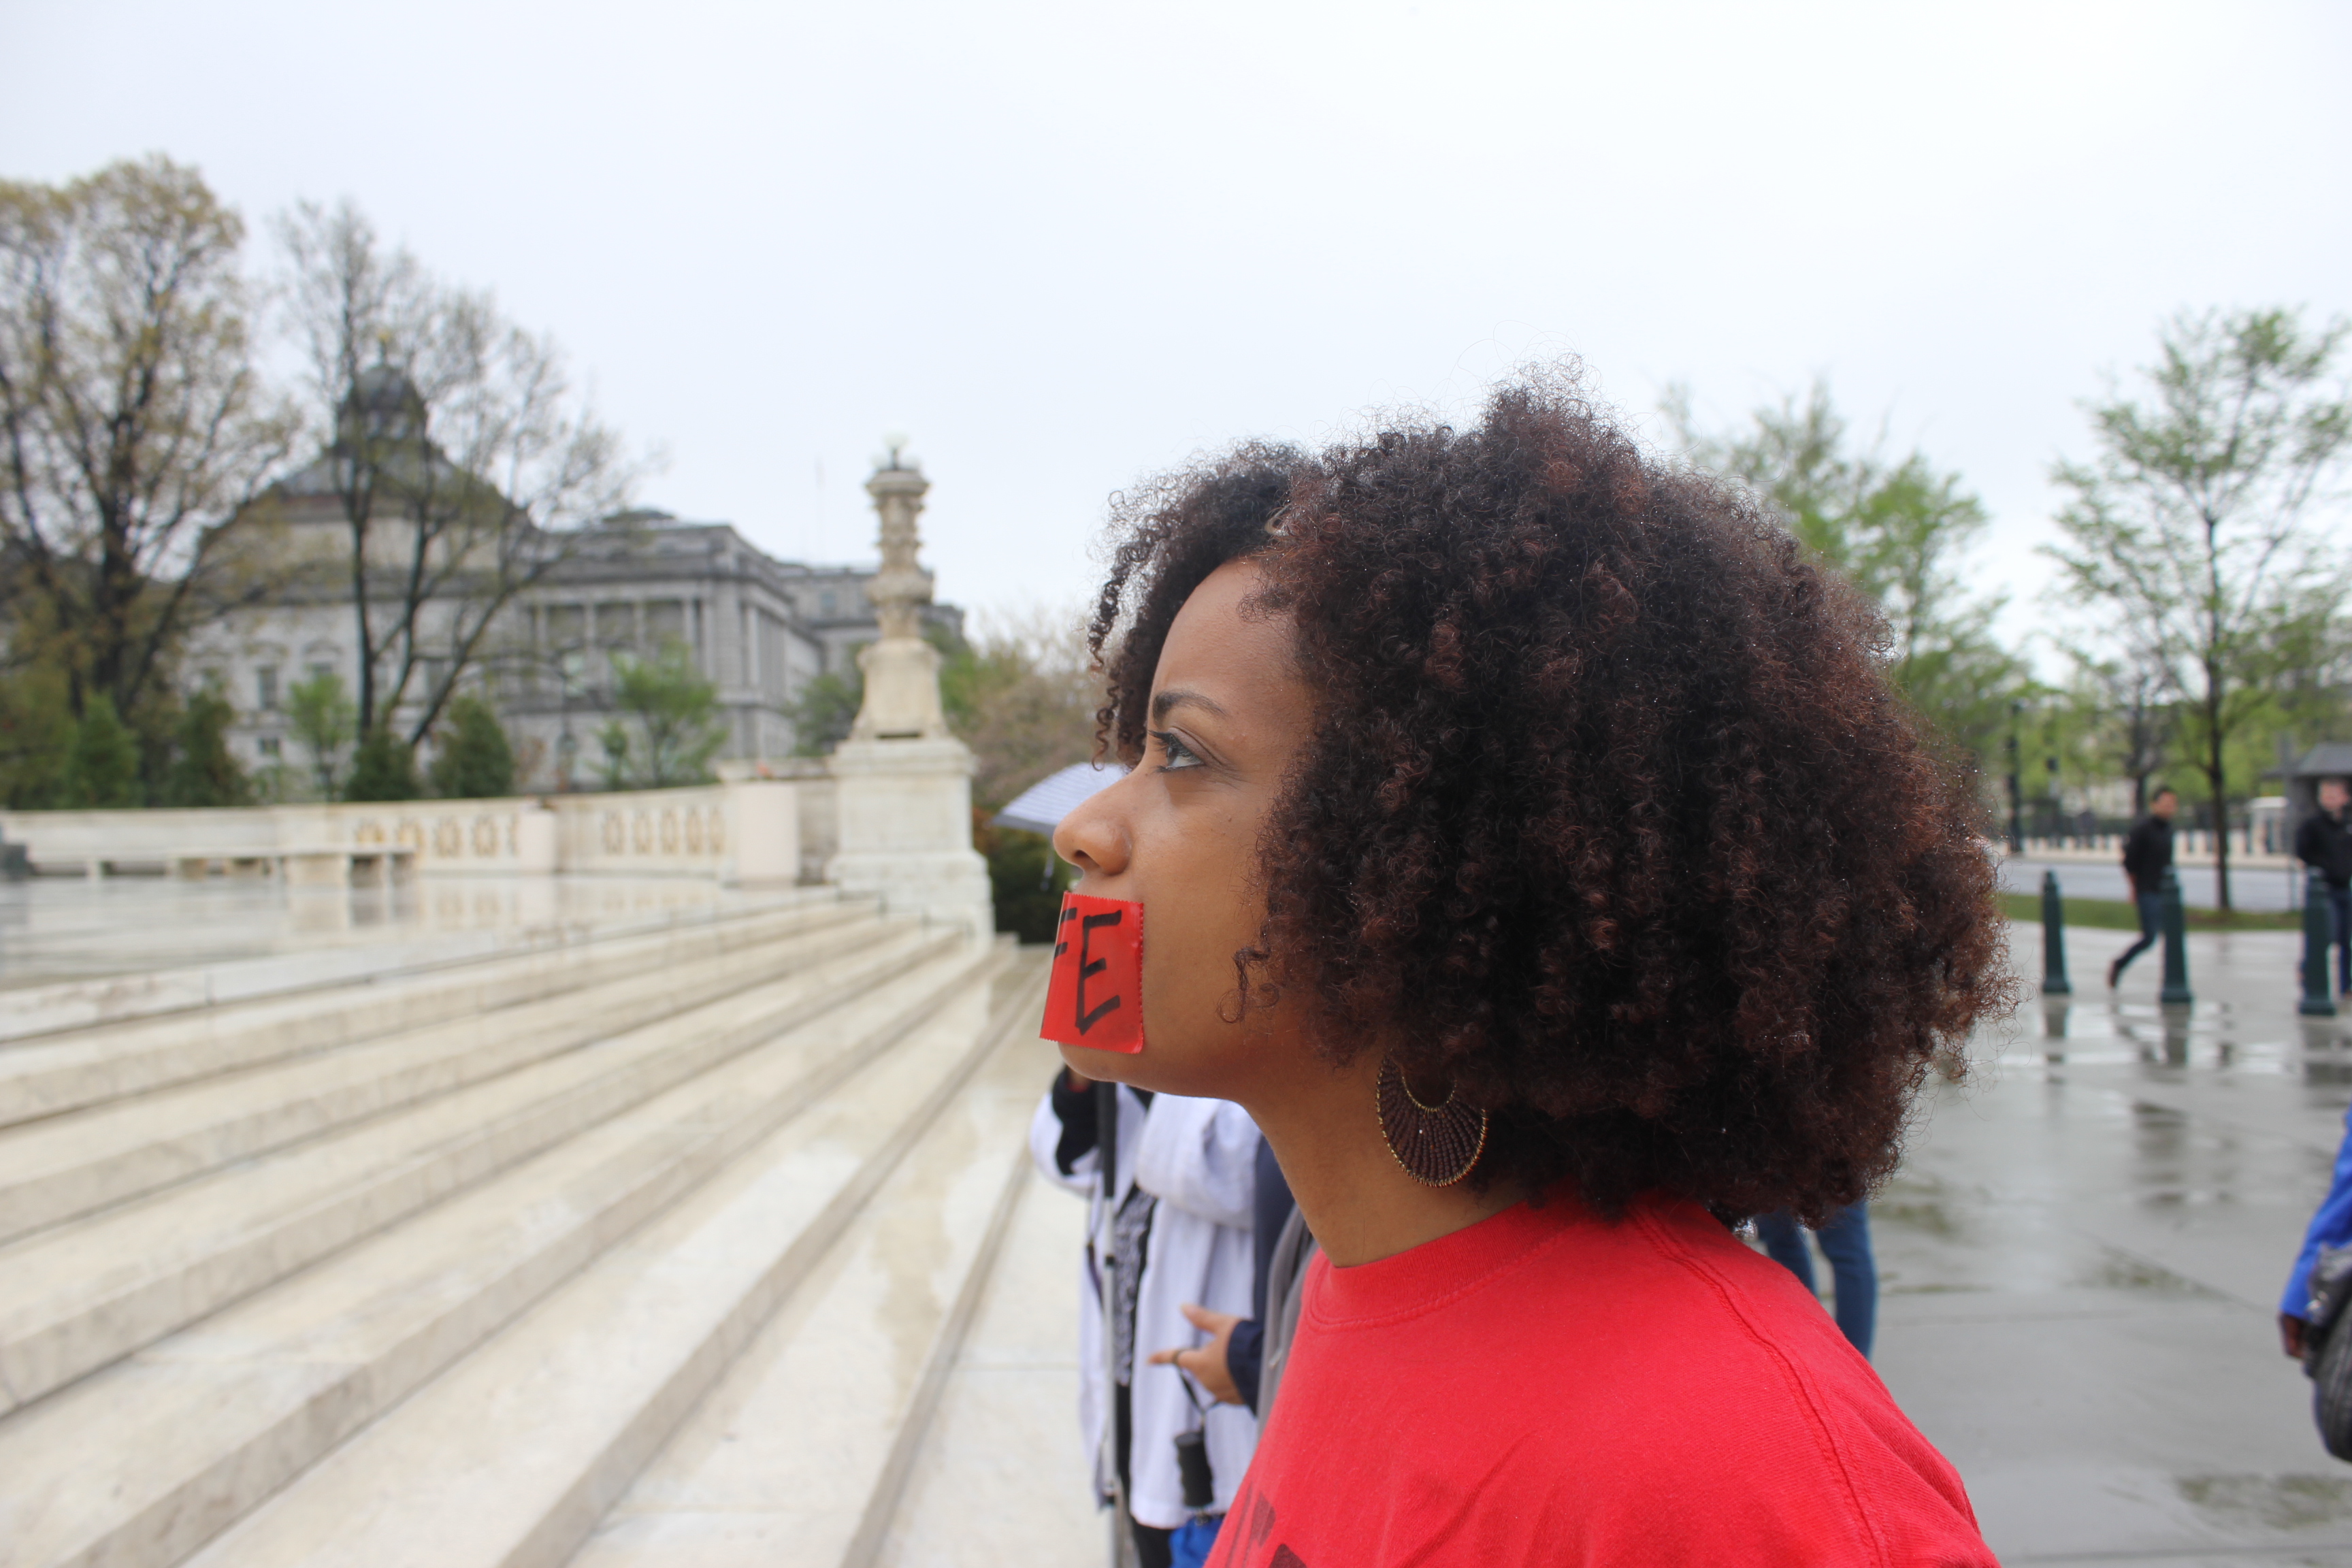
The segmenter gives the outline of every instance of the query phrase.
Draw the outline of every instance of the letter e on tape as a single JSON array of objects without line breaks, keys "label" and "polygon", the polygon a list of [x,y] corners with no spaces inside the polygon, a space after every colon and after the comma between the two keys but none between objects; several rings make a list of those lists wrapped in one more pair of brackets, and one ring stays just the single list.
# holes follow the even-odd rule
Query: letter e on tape
[{"label": "letter e on tape", "polygon": [[1140,997],[1143,905],[1072,893],[1066,894],[1056,930],[1042,1037],[1057,1043],[1134,1054],[1144,1047]]}]

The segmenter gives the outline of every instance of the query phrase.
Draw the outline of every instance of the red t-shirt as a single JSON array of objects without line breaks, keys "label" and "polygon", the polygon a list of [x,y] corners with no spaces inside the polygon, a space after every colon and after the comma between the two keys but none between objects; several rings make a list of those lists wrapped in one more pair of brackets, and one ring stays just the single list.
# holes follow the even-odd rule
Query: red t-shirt
[{"label": "red t-shirt", "polygon": [[1497,1568],[1525,1564],[1947,1568],[1993,1564],[1958,1475],[1900,1412],[1874,1372],[1787,1269],[1749,1249],[1696,1205],[1647,1201],[1612,1225],[1557,1196],[1540,1209],[1524,1205],[1380,1262],[1340,1269],[1316,1259],[1275,1412],[1221,1534],[1211,1568]]}]

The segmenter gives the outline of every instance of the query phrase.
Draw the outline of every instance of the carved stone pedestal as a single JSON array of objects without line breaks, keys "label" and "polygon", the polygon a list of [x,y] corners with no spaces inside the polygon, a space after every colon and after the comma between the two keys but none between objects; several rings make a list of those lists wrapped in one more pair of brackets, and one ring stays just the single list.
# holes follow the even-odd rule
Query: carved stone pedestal
[{"label": "carved stone pedestal", "polygon": [[919,913],[934,922],[959,926],[977,937],[988,937],[994,925],[985,862],[971,847],[971,754],[961,742],[945,738],[924,740],[849,740],[839,744],[828,762],[836,783],[837,850],[826,868],[825,880],[851,893],[880,897],[890,914]]}]

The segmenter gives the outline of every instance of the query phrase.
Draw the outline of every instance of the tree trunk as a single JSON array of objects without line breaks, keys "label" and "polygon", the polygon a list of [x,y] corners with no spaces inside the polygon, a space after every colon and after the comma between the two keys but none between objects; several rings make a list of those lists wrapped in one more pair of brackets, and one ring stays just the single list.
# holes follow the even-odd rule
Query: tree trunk
[{"label": "tree trunk", "polygon": [[2228,822],[2226,807],[2224,747],[2218,721],[2219,714],[2209,708],[2207,771],[2212,802],[2213,845],[2218,909],[2226,915],[2232,908],[2228,870]]},{"label": "tree trunk", "polygon": [[373,483],[364,499],[355,489],[345,496],[347,513],[352,538],[352,580],[359,658],[357,698],[358,735],[364,737],[373,725],[376,680],[376,649],[373,639],[367,587],[369,523],[373,504]]}]

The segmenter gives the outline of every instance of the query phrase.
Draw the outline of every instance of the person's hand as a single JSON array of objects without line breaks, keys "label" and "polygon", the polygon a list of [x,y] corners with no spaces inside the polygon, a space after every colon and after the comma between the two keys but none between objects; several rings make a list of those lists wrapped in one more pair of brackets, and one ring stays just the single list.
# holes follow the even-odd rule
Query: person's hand
[{"label": "person's hand", "polygon": [[1213,1311],[1191,1303],[1180,1308],[1192,1327],[1211,1336],[1208,1343],[1198,1347],[1160,1351],[1149,1356],[1150,1364],[1172,1364],[1193,1376],[1217,1402],[1240,1405],[1244,1401],[1228,1368],[1228,1346],[1234,1328],[1244,1320],[1235,1314]]},{"label": "person's hand", "polygon": [[2307,1320],[2282,1311],[2278,1319],[2284,1353],[2290,1358],[2300,1360],[2305,1355],[2309,1325]]}]

